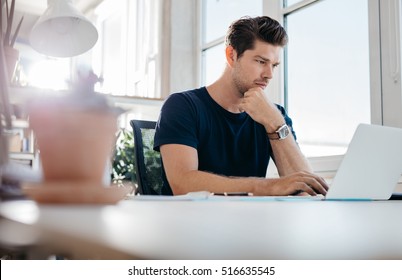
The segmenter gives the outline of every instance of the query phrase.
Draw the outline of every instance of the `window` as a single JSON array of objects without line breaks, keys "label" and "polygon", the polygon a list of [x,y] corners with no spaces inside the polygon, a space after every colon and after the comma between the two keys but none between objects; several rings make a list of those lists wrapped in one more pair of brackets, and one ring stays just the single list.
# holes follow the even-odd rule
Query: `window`
[{"label": "window", "polygon": [[221,75],[223,70],[225,66],[225,47],[224,43],[220,43],[217,45],[209,48],[204,51],[203,58],[203,63],[205,70],[203,80],[205,85],[211,84],[213,82]]},{"label": "window", "polygon": [[161,54],[160,47],[161,13],[162,0],[140,0],[136,1],[122,0],[116,5],[115,1],[107,0],[101,3],[97,8],[95,12],[98,18],[98,29],[100,34],[99,43],[94,51],[94,58],[92,63],[95,73],[99,73],[102,77],[104,81],[98,86],[97,91],[114,95],[133,96],[153,98],[161,98],[160,85],[160,66]]},{"label": "window", "polygon": [[31,46],[27,45],[26,43],[16,42],[16,47],[20,53],[19,62],[14,77],[13,85],[16,85],[24,87],[28,86],[38,88],[56,90],[67,90],[72,79],[71,74],[71,60],[68,58],[58,58],[45,56],[33,50]]},{"label": "window", "polygon": [[289,43],[286,49],[285,72],[285,98],[288,112],[294,121],[300,147],[306,156],[323,156],[344,154],[358,123],[370,123],[370,89],[368,21],[368,5],[367,0],[324,0],[284,14],[285,25],[289,36]]},{"label": "window", "polygon": [[288,7],[298,3],[302,1],[303,0],[284,0],[284,7]]}]

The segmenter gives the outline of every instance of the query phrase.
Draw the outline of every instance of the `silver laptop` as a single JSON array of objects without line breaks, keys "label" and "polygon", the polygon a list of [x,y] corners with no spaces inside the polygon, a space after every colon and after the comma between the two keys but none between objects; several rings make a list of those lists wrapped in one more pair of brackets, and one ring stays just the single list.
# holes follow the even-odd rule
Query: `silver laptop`
[{"label": "silver laptop", "polygon": [[325,199],[330,200],[337,199],[368,200],[386,200],[390,198],[395,188],[402,173],[402,129],[376,125],[360,124],[357,128],[344,157],[335,176]]}]

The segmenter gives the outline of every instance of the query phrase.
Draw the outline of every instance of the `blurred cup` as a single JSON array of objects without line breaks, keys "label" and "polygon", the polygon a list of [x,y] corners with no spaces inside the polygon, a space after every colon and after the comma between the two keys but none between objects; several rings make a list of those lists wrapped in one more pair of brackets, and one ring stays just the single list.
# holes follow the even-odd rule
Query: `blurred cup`
[{"label": "blurred cup", "polygon": [[76,181],[97,184],[95,185],[104,186],[104,173],[115,142],[115,134],[117,130],[117,113],[107,106],[102,106],[92,101],[87,104],[82,99],[75,100],[70,97],[62,97],[49,100],[35,102],[29,106],[29,119],[30,125],[34,132],[40,153],[40,158],[45,182],[54,181]]}]

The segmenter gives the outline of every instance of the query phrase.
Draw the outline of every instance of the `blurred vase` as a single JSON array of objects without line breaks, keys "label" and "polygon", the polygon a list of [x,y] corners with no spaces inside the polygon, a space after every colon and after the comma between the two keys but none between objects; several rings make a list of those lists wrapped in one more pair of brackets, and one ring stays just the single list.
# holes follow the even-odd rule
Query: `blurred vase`
[{"label": "blurred vase", "polygon": [[30,126],[34,131],[40,153],[40,157],[45,181],[72,181],[87,182],[104,185],[104,173],[106,169],[106,163],[110,158],[115,140],[115,134],[117,130],[117,115],[110,110],[101,110],[94,108],[86,109],[82,107],[77,108],[68,102],[44,102],[31,105],[29,111]]}]

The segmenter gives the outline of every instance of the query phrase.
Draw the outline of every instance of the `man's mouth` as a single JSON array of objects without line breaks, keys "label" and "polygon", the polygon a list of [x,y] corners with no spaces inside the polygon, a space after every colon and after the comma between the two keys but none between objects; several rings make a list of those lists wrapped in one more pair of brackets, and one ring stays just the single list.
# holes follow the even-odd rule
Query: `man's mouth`
[{"label": "man's mouth", "polygon": [[268,83],[262,82],[256,82],[256,85],[261,88],[264,89],[267,87]]}]

